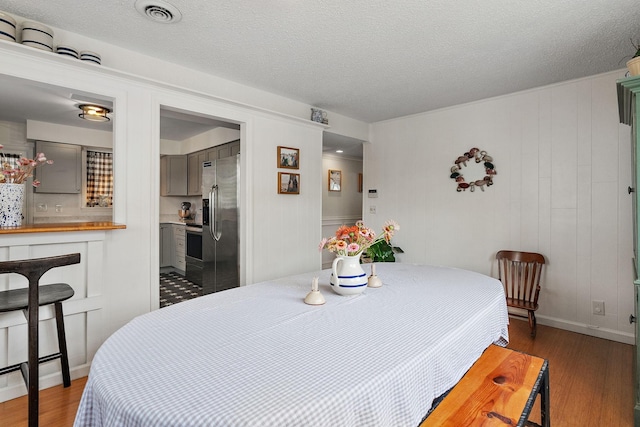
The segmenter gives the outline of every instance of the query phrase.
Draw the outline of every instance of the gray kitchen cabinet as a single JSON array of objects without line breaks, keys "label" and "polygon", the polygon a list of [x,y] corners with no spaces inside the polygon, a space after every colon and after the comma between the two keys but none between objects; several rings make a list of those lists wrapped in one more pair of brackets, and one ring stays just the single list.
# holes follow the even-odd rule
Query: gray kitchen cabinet
[{"label": "gray kitchen cabinet", "polygon": [[230,150],[230,156],[234,156],[240,153],[240,140],[238,140],[230,143],[229,142]]},{"label": "gray kitchen cabinet", "polygon": [[169,155],[161,157],[161,163],[160,167],[161,171],[160,190],[162,196],[184,196],[188,194],[187,189],[187,156],[183,155]]},{"label": "gray kitchen cabinet", "polygon": [[81,169],[82,147],[77,145],[51,142],[45,141],[36,141],[36,153],[44,153],[47,159],[53,160],[53,164],[40,166],[35,171],[35,178],[41,182],[40,186],[35,188],[35,192],[40,193],[62,193],[77,194],[81,192],[82,186]]},{"label": "gray kitchen cabinet", "polygon": [[160,267],[173,267],[184,272],[186,268],[185,251],[185,226],[181,224],[160,223],[159,261],[160,263]]},{"label": "gray kitchen cabinet", "polygon": [[173,262],[173,229],[171,224],[165,224],[160,224],[160,228],[159,257],[160,267],[168,267],[172,266]]},{"label": "gray kitchen cabinet", "polygon": [[206,150],[202,150],[188,155],[188,195],[201,195],[202,171],[202,163],[207,160],[207,154]]},{"label": "gray kitchen cabinet", "polygon": [[230,157],[230,148],[228,144],[224,144],[224,145],[216,147],[213,148],[210,156],[210,160],[223,158]]},{"label": "gray kitchen cabinet", "polygon": [[176,225],[175,223],[172,227],[173,233],[173,242],[174,246],[173,255],[172,265],[183,272],[187,271],[186,270],[185,247],[185,225]]},{"label": "gray kitchen cabinet", "polygon": [[206,161],[211,161],[235,155],[240,152],[240,139],[229,143],[192,153],[187,156],[187,161],[188,177],[187,179],[188,195],[201,195],[202,173],[202,163]]},{"label": "gray kitchen cabinet", "polygon": [[208,155],[206,160],[214,160],[229,157],[239,153],[240,151],[240,140],[236,140],[219,146],[213,147],[207,150]]},{"label": "gray kitchen cabinet", "polygon": [[161,196],[192,196],[201,194],[202,172],[202,162],[214,160],[235,155],[240,152],[240,140],[238,140],[218,146],[196,152],[186,155],[167,155],[161,157],[161,177],[160,188]]}]

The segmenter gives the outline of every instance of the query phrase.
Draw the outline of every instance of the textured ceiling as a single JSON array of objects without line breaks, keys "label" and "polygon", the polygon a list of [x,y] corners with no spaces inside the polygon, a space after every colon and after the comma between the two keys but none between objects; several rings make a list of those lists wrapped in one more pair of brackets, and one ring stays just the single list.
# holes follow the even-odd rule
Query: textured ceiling
[{"label": "textured ceiling", "polygon": [[0,0],[0,10],[200,70],[367,122],[372,122],[435,109],[617,69],[624,68],[625,57],[633,53],[630,38],[640,39],[640,10],[637,0],[491,0],[484,1],[416,0],[326,0],[322,1],[266,0],[170,0],[182,13],[182,20],[174,24],[159,24],[150,21],[135,9],[133,0],[119,0],[80,2],[76,0]]}]

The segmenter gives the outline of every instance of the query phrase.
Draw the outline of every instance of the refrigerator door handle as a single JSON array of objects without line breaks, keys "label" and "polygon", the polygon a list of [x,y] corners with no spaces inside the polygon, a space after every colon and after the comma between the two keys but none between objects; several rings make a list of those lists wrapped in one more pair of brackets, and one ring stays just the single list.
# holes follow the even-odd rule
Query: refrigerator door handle
[{"label": "refrigerator door handle", "polygon": [[209,232],[211,236],[215,241],[220,241],[221,233],[217,231],[218,225],[217,213],[218,209],[218,185],[213,185],[209,192],[209,200],[211,201],[209,207],[209,216],[210,220],[209,224]]}]

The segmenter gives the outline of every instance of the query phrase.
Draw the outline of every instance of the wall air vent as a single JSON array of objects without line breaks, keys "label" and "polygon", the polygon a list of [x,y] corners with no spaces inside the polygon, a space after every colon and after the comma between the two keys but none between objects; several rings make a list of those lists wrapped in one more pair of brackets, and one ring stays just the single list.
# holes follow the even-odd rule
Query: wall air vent
[{"label": "wall air vent", "polygon": [[144,16],[155,22],[162,23],[175,23],[181,20],[182,16],[181,12],[174,6],[162,0],[137,0],[135,4],[136,10]]}]

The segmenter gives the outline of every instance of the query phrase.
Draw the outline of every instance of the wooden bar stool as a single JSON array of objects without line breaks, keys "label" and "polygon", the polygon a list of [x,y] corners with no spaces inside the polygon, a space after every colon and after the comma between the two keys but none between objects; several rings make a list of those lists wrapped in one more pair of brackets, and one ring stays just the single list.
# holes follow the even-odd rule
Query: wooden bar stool
[{"label": "wooden bar stool", "polygon": [[[29,426],[34,427],[38,425],[39,403],[39,364],[60,358],[61,362],[64,387],[69,387],[71,383],[62,309],[61,302],[70,298],[74,295],[73,289],[66,283],[39,285],[39,281],[43,274],[52,268],[80,263],[80,253],[35,259],[0,262],[0,274],[16,273],[28,278],[29,288],[14,289],[0,292],[0,313],[21,310],[26,314],[28,330],[28,361],[0,369],[0,376],[20,369],[27,386],[28,394]],[[59,352],[39,358],[38,332],[39,328],[39,306],[54,304],[57,330]]]}]

